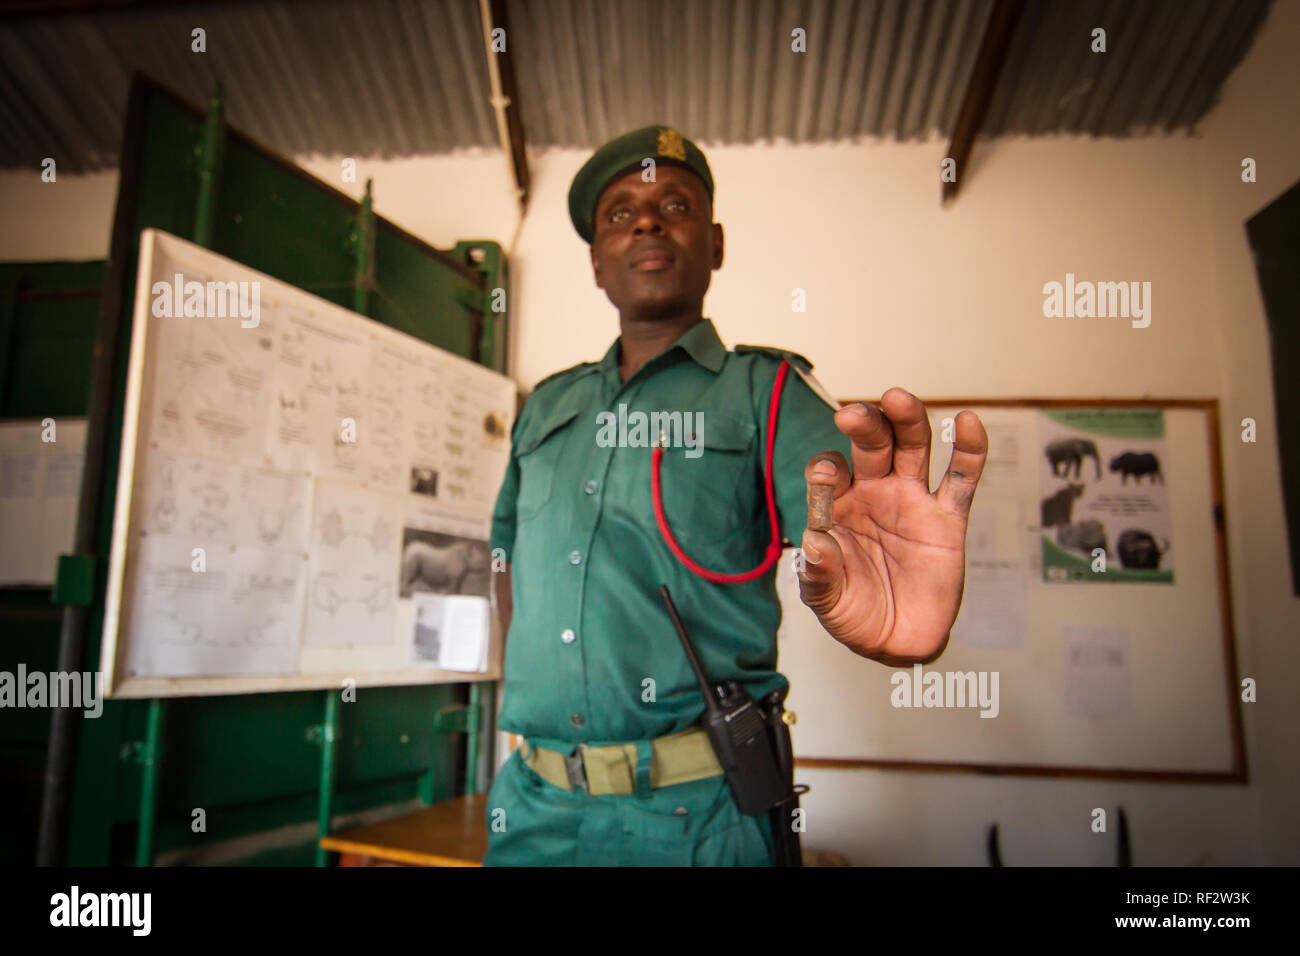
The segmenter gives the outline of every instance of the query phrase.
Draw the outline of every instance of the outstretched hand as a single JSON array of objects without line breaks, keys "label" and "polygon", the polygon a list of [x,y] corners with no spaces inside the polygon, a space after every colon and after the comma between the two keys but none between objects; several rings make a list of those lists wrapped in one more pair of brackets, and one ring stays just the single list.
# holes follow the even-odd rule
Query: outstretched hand
[{"label": "outstretched hand", "polygon": [[804,470],[807,483],[834,487],[833,526],[829,532],[806,530],[802,542],[803,568],[799,573],[801,597],[829,633],[858,654],[892,664],[931,659],[943,650],[960,607],[964,585],[964,544],[970,508],[988,454],[988,439],[978,415],[966,410],[956,416],[953,453],[947,471],[934,494],[929,489],[931,431],[924,404],[902,388],[891,388],[883,394],[879,408],[854,403],[837,411],[836,426],[852,440],[852,470],[839,452],[829,451],[814,456]]}]

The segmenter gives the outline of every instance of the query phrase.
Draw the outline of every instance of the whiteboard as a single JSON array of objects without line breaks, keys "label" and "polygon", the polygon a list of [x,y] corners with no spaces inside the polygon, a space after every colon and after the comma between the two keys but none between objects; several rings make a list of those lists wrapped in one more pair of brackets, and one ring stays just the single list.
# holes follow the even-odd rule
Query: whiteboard
[{"label": "whiteboard", "polygon": [[490,515],[508,457],[516,386],[503,376],[166,233],[145,229],[141,243],[104,629],[106,686],[117,697],[196,695],[393,684],[496,678],[500,676],[501,636],[487,640]]},{"label": "whiteboard", "polygon": [[[1099,443],[1097,461],[1087,456],[1077,477],[1070,463],[1054,474],[1045,448],[1063,434],[1050,414],[1089,403],[1049,402],[932,406],[932,490],[946,469],[952,445],[942,441],[943,421],[964,407],[978,412],[990,435],[990,459],[972,508],[967,540],[967,579],[962,609],[943,655],[922,667],[890,668],[857,656],[827,635],[799,598],[797,581],[787,560],[777,578],[785,614],[779,637],[779,667],[792,683],[788,703],[797,714],[793,743],[801,765],[1170,779],[1245,779],[1226,555],[1214,515],[1220,503],[1214,402],[1107,402],[1099,407],[1159,410],[1163,433],[1159,439],[1117,438]],[[1105,535],[1102,572],[1080,579],[1058,573],[1054,560],[1088,520],[1088,535]],[[1117,537],[1136,526],[1151,528],[1160,567],[1147,570],[1121,566]],[[1082,491],[1062,493],[1074,503],[1071,533],[1044,524],[1044,500],[1068,485],[1082,486]],[[1125,466],[1153,451],[1164,480],[1124,473]],[[1095,560],[1094,552],[1075,548],[1082,565]],[[1129,562],[1143,563],[1129,547]]]}]

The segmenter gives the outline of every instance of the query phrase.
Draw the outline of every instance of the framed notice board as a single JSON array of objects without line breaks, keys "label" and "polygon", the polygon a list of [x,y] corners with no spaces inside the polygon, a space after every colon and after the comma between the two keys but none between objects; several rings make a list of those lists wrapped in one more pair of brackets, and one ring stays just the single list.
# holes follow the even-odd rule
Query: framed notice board
[{"label": "framed notice board", "polygon": [[893,669],[858,657],[828,636],[800,600],[793,572],[785,561],[777,581],[786,614],[779,640],[780,668],[791,679],[790,707],[799,714],[793,740],[800,765],[1159,780],[1245,781],[1246,772],[1224,527],[1217,402],[1210,400],[929,400],[932,431],[931,489],[937,486],[951,454],[951,432],[945,426],[962,408],[978,412],[990,437],[990,455],[970,516],[964,601],[946,650],[931,664]]},{"label": "framed notice board", "polygon": [[105,623],[105,677],[110,696],[199,695],[362,685],[427,683],[499,676],[501,641],[489,642],[489,516],[508,456],[515,387],[511,379],[164,232],[148,229],[142,234]]}]

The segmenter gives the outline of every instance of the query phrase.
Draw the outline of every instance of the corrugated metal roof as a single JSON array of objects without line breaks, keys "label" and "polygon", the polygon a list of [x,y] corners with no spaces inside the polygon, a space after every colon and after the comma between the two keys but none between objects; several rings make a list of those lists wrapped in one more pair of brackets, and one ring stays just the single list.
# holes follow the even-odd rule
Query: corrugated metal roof
[{"label": "corrugated metal roof", "polygon": [[[0,164],[34,166],[45,156],[58,156],[60,168],[97,168],[116,165],[131,71],[138,69],[195,103],[206,103],[218,78],[222,81],[228,122],[280,153],[368,156],[402,156],[446,152],[458,147],[497,146],[477,3],[466,0],[387,0],[371,3],[354,0],[303,2],[180,4],[0,20],[0,120],[10,132],[0,147]],[[191,30],[206,30],[206,53],[191,52]]]},{"label": "corrugated metal roof", "polygon": [[[1224,80],[1245,54],[1268,10],[1267,0],[1185,0],[1150,2],[1139,0],[1081,0],[1069,3],[1030,2],[1026,7],[983,126],[984,135],[1066,132],[1113,136],[1139,135],[1159,131],[1187,130],[1210,109]],[[1105,29],[1106,53],[1092,52],[1092,30]]]},{"label": "corrugated metal roof", "polygon": [[[708,142],[747,142],[778,137],[803,142],[873,134],[909,138],[952,125],[993,0],[818,0],[778,3],[773,0],[665,0],[657,4],[573,2],[535,4],[512,0],[508,9],[521,75],[529,81],[521,91],[524,124],[530,143],[589,147],[634,126],[667,121]],[[796,29],[803,29],[807,52],[792,52]]]},{"label": "corrugated metal roof", "polygon": [[[497,145],[477,0],[284,0],[266,3],[203,3],[8,17],[0,23],[0,165],[35,167],[48,155],[69,171],[116,164],[130,73],[139,69],[188,98],[201,103],[221,78],[229,122],[280,153],[394,157],[446,152],[454,148]],[[509,0],[507,44],[515,62],[525,132],[529,146],[592,146],[637,124],[668,122],[707,142],[743,143],[780,138],[804,142],[875,136],[909,139],[952,129],[993,3],[987,0]],[[1225,78],[1246,52],[1268,10],[1269,0],[1029,0],[984,124],[984,134],[1074,132],[1119,136],[1190,128],[1209,109]],[[191,53],[191,29],[206,29],[207,53]],[[1107,30],[1107,53],[1091,52],[1092,29]],[[806,53],[791,51],[795,29],[805,30]]]}]

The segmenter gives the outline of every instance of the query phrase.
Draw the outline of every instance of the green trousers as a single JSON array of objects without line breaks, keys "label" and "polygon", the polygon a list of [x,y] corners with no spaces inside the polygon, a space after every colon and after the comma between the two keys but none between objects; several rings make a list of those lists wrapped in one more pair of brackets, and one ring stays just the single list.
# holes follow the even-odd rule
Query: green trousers
[{"label": "green trousers", "polygon": [[566,791],[542,779],[524,763],[516,749],[495,778],[485,810],[490,844],[484,866],[771,866],[774,860],[773,839],[768,818],[740,814],[724,775],[652,790],[645,794],[590,796]]}]

